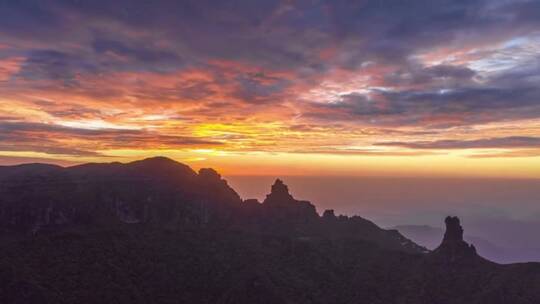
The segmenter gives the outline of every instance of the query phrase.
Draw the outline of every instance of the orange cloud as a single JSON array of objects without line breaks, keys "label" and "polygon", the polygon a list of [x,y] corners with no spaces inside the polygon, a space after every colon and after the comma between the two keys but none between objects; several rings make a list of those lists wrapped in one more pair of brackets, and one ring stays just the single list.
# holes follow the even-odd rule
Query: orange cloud
[{"label": "orange cloud", "polygon": [[24,59],[23,57],[11,57],[4,59],[0,59],[0,81],[7,81],[10,77],[18,72],[21,68],[21,64],[23,63]]}]

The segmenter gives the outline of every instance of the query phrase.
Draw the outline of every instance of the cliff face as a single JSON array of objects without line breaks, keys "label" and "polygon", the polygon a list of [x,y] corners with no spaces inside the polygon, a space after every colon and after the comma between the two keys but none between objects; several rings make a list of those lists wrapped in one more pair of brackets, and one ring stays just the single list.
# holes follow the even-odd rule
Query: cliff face
[{"label": "cliff face", "polygon": [[294,199],[293,197],[289,192],[288,186],[284,184],[282,180],[277,179],[271,187],[271,192],[266,197],[263,203],[263,207],[269,216],[280,217],[285,219],[305,221],[313,220],[318,217],[315,206],[308,201],[302,201]]},{"label": "cliff face", "polygon": [[450,216],[448,216],[445,220],[446,229],[445,232],[443,239],[443,243],[461,242],[465,241],[463,239],[463,228],[461,227],[459,218]]},{"label": "cliff face", "polygon": [[89,164],[66,168],[38,164],[7,167],[0,167],[0,228],[30,234],[47,233],[75,227],[100,228],[112,228],[124,225],[156,226],[176,230],[219,229],[231,229],[278,235],[293,235],[306,238],[345,237],[368,240],[393,249],[421,253],[424,249],[393,231],[387,231],[360,217],[341,217],[335,221],[325,221],[318,214],[314,205],[309,202],[295,199],[281,179],[276,180],[265,200],[261,203],[255,200],[242,201],[240,197],[214,169],[203,168],[197,173],[187,166],[164,157],[157,157],[131,163]]},{"label": "cliff face", "polygon": [[155,158],[126,164],[115,163],[107,164],[90,164],[67,168],[38,165],[28,165],[13,167],[7,167],[0,171],[0,224],[2,228],[34,233],[41,231],[79,225],[100,226],[107,226],[123,223],[133,224],[138,223],[193,225],[210,222],[210,218],[224,220],[233,215],[227,209],[241,204],[241,199],[216,172],[210,169],[202,169],[198,174],[186,166],[165,158]]}]

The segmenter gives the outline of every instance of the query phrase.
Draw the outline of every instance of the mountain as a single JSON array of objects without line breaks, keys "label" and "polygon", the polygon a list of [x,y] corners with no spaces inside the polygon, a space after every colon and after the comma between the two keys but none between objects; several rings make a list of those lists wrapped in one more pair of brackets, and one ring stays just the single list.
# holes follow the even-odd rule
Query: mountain
[{"label": "mountain", "polygon": [[450,216],[446,220],[446,232],[441,245],[431,252],[407,239],[396,230],[386,230],[361,217],[336,216],[332,210],[325,210],[321,217],[312,203],[295,199],[283,181],[276,180],[265,200],[242,199],[214,169],[202,169],[197,172],[178,162],[160,157],[130,163],[90,164],[66,168],[40,164],[0,167],[0,240],[3,248],[0,257],[0,303],[467,303],[538,303],[540,299],[540,263],[500,265],[479,256],[474,247],[465,242],[459,219]]},{"label": "mountain", "polygon": [[368,220],[358,217],[320,218],[314,205],[307,201],[298,201],[291,196],[287,186],[278,178],[263,204],[253,199],[244,201],[214,169],[203,168],[197,173],[187,166],[164,157],[157,157],[129,163],[89,164],[66,168],[39,164],[34,164],[0,168],[0,227],[5,230],[26,234],[36,234],[49,231],[60,231],[75,227],[102,228],[113,228],[123,224],[135,224],[179,230],[191,230],[203,228],[248,230],[253,232],[283,235],[293,234],[300,237],[351,237],[370,240],[390,248],[412,252],[421,252],[425,249],[408,240],[394,230],[383,230]]},{"label": "mountain", "polygon": [[199,175],[187,166],[163,157],[158,157],[125,164],[118,163],[102,164],[89,164],[66,168],[36,164],[0,168],[0,194],[2,198],[0,206],[0,216],[3,228],[16,231],[36,233],[41,230],[84,225],[100,227],[122,223],[172,224],[179,221],[187,222],[201,221],[204,216],[215,216],[204,212],[220,213],[226,212],[229,207],[241,205],[241,198],[211,169],[201,169]]}]

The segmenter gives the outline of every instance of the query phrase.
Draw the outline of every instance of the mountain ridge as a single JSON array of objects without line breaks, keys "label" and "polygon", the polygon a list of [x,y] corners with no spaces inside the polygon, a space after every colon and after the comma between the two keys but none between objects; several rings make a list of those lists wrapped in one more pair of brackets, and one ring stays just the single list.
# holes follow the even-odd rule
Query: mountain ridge
[{"label": "mountain ridge", "polygon": [[4,303],[90,303],[103,302],[126,303],[337,303],[537,303],[540,298],[540,263],[500,265],[482,258],[473,247],[463,240],[463,229],[457,217],[446,218],[446,235],[438,248],[430,252],[406,238],[396,230],[386,230],[359,216],[335,215],[334,210],[325,210],[320,216],[312,202],[294,199],[284,181],[276,180],[265,200],[242,199],[214,169],[204,168],[196,172],[187,166],[166,158],[153,158],[129,163],[89,164],[64,168],[38,166],[34,173],[29,167],[0,169],[0,239],[5,247],[0,259],[0,296]]}]

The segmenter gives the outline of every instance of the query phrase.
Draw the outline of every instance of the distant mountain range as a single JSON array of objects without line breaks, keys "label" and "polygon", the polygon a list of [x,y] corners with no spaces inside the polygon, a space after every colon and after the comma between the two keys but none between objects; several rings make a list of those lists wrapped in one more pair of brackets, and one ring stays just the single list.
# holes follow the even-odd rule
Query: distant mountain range
[{"label": "distant mountain range", "polygon": [[[295,200],[282,180],[276,180],[265,200],[242,199],[214,169],[202,169],[196,172],[187,166],[164,157],[158,157],[130,163],[89,164],[65,168],[51,165],[37,164],[0,167],[0,239],[3,245],[0,257],[0,303],[491,303],[540,303],[540,263],[500,265],[478,256],[476,248],[463,240],[463,232],[458,218],[448,217],[442,243],[437,248],[427,241],[440,232],[429,228],[399,227],[405,235],[427,235],[424,244],[434,250],[430,251],[408,239],[394,229],[386,230],[361,217],[336,216],[332,210],[326,210],[320,216],[311,202]],[[488,247],[474,240],[479,251]]]}]

